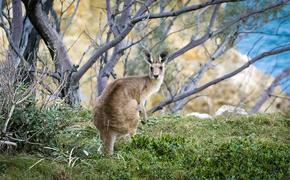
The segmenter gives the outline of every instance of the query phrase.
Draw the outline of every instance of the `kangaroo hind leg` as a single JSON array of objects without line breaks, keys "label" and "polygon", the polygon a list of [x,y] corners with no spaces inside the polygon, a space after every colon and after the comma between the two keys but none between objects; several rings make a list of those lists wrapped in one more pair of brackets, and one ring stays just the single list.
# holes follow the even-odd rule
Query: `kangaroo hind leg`
[{"label": "kangaroo hind leg", "polygon": [[106,129],[106,130],[100,132],[100,136],[103,144],[102,151],[102,153],[110,155],[112,155],[114,151],[114,145],[116,140],[117,134],[112,131]]},{"label": "kangaroo hind leg", "polygon": [[136,134],[136,133],[140,118],[139,113],[140,106],[139,105],[137,101],[133,99],[127,105],[125,109],[126,114],[127,112],[127,117],[126,117],[128,124],[129,130],[128,128],[129,136],[132,137]]}]

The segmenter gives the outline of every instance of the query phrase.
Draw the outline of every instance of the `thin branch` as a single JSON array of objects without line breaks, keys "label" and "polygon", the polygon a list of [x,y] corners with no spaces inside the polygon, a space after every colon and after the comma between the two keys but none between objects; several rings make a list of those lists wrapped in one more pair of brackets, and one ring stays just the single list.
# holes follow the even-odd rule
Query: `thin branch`
[{"label": "thin branch", "polygon": [[17,144],[14,142],[8,141],[0,140],[0,146],[2,144],[11,145],[17,147]]},{"label": "thin branch", "polygon": [[13,104],[9,112],[8,118],[6,120],[4,124],[4,126],[2,130],[2,133],[5,134],[7,130],[8,125],[11,118],[15,109],[15,104]]},{"label": "thin branch", "polygon": [[78,37],[77,37],[67,50],[68,53],[70,50],[80,38],[84,33],[84,31],[80,32],[82,33],[79,33]]},{"label": "thin branch", "polygon": [[[61,13],[64,14],[70,9],[70,7],[74,4],[75,0],[73,0],[73,1],[69,3],[69,4],[65,9],[62,9]],[[63,6],[61,7],[63,8]]]},{"label": "thin branch", "polygon": [[257,32],[247,31],[241,31],[237,33],[242,34],[258,34],[270,36],[274,36],[285,37],[289,38],[290,36],[290,34],[275,33],[263,32],[255,31]]},{"label": "thin branch", "polygon": [[168,62],[169,62],[176,58],[177,57],[183,54],[194,47],[198,46],[198,45],[202,44],[210,38],[212,37],[212,33],[211,31],[213,27],[215,21],[217,17],[218,11],[220,7],[220,4],[217,4],[214,9],[213,13],[211,17],[210,22],[208,26],[206,34],[200,38],[195,40],[190,41],[189,43],[174,53],[170,55],[169,55],[167,63]]},{"label": "thin branch", "polygon": [[[122,47],[121,50],[120,48],[118,52],[121,53],[125,51],[126,49],[130,48],[135,45],[139,43],[149,36],[151,34],[157,30],[158,30],[159,27],[158,26],[148,32],[139,39],[135,41],[130,43],[130,44],[125,47]],[[162,23],[166,20],[164,20],[160,23]],[[153,49],[153,48],[154,47],[150,48]]]},{"label": "thin branch", "polygon": [[155,14],[152,13],[146,14],[145,15],[134,18],[132,21],[133,24],[143,20],[146,19],[154,19],[168,17],[173,17],[189,12],[204,8],[205,7],[213,5],[216,5],[224,3],[232,2],[236,2],[245,1],[243,0],[210,0],[212,1],[205,2],[197,5],[193,5],[191,6],[185,7],[179,10],[168,12],[159,13]]},{"label": "thin branch", "polygon": [[274,80],[271,84],[263,93],[260,97],[259,99],[253,107],[251,111],[251,113],[255,113],[259,111],[263,104],[267,101],[274,89],[274,88],[278,86],[280,81],[285,78],[289,76],[290,74],[290,68],[286,68],[288,69],[283,70]]}]

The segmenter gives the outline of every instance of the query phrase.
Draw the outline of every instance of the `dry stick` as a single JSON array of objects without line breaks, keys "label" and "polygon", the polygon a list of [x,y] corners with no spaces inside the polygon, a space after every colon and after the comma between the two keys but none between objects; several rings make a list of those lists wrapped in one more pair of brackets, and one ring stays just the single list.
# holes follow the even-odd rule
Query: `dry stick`
[{"label": "dry stick", "polygon": [[76,43],[84,33],[84,31],[80,32],[82,33],[79,33],[78,37],[77,37],[67,50],[68,53],[70,50]]},{"label": "dry stick", "polygon": [[[35,145],[43,146],[44,145],[40,143],[30,142],[29,139],[33,137],[32,136],[27,139],[21,139],[9,136],[6,137],[8,138],[15,141],[20,142],[24,142],[28,144]],[[43,130],[39,131],[33,134],[33,136],[37,133],[42,131]]]},{"label": "dry stick", "polygon": [[5,134],[7,130],[8,125],[11,118],[15,109],[15,104],[13,104],[9,112],[8,118],[6,119],[2,132]]},{"label": "dry stick", "polygon": [[178,10],[174,11],[166,12],[155,14],[151,13],[140,16],[134,19],[133,18],[133,23],[136,22],[142,21],[144,19],[154,19],[168,17],[173,17],[189,12],[196,10],[201,9],[208,6],[221,4],[224,3],[230,2],[234,2],[245,1],[243,0],[213,0],[211,1],[210,1],[196,5],[188,6]]},{"label": "dry stick", "polygon": [[82,55],[79,60],[77,64],[78,66],[82,63],[83,59],[85,56],[93,46],[95,46],[99,47],[99,44],[97,43],[97,39],[92,38],[85,30],[84,32],[86,36],[87,37],[88,37],[91,42],[90,44],[82,54]]},{"label": "dry stick", "polygon": [[[53,95],[55,99],[56,96],[57,98],[61,96],[59,96],[61,92],[61,90],[62,88],[66,81],[67,82],[68,80],[66,75],[63,80],[62,80],[60,84],[57,88],[53,93],[53,94],[49,96],[47,100],[42,104],[40,109],[41,109],[45,108],[47,104],[51,101]],[[53,100],[55,100],[54,98]]]},{"label": "dry stick", "polygon": [[168,99],[162,102],[158,105],[154,107],[149,111],[152,112],[152,113],[162,109],[165,106],[178,101],[191,95],[201,91],[205,89],[222,81],[232,77],[241,72],[247,68],[252,64],[266,57],[271,56],[277,54],[284,53],[282,52],[290,51],[290,45],[285,46],[273,49],[270,51],[265,52],[258,55],[251,60],[246,63],[239,68],[223,76],[213,80],[193,90],[188,91],[180,94],[176,96],[172,99]]},{"label": "dry stick", "polygon": [[281,96],[272,94],[269,95],[272,97],[283,99],[290,100],[290,98],[288,97]]},{"label": "dry stick", "polygon": [[27,171],[31,170],[31,169],[44,160],[46,158],[43,158],[39,160],[27,169]]},{"label": "dry stick", "polygon": [[13,142],[0,140],[0,146],[2,144],[11,145],[17,147],[17,144]]}]

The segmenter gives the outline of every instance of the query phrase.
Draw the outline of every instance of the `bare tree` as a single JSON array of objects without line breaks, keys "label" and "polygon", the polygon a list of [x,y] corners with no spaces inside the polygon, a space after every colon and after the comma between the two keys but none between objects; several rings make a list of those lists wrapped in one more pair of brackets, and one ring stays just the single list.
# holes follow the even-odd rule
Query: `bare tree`
[{"label": "bare tree", "polygon": [[[80,104],[80,99],[78,90],[79,88],[79,81],[81,78],[94,63],[106,52],[114,46],[114,52],[112,56],[102,69],[98,77],[100,86],[99,89],[101,91],[105,87],[108,76],[116,64],[124,49],[121,42],[132,30],[137,23],[148,19],[152,19],[177,16],[182,14],[200,9],[205,7],[228,2],[235,2],[238,0],[216,0],[186,7],[175,11],[158,13],[156,14],[148,12],[149,7],[156,1],[151,0],[141,5],[139,9],[133,15],[130,7],[138,1],[124,1],[123,9],[120,18],[116,22],[111,16],[110,9],[107,9],[108,19],[110,25],[110,29],[114,33],[114,38],[106,43],[96,50],[83,66],[78,68],[72,65],[72,61],[66,51],[65,47],[59,34],[51,26],[48,22],[48,17],[43,11],[43,4],[38,0],[36,1],[23,1],[26,9],[27,15],[34,26],[46,44],[50,52],[52,58],[55,63],[55,68],[56,72],[59,76],[60,82],[64,81],[62,89],[61,97],[66,99],[66,102],[70,104]],[[110,8],[110,1],[107,1],[107,8]],[[209,35],[203,39],[209,39]],[[180,51],[178,54],[182,54]]]},{"label": "bare tree", "polygon": [[[81,100],[79,93],[79,81],[88,70],[96,63],[98,59],[102,59],[101,68],[98,74],[97,81],[98,95],[107,86],[108,79],[113,73],[113,69],[123,55],[126,50],[140,43],[144,38],[148,37],[149,32],[136,41],[130,41],[128,35],[138,24],[145,23],[144,29],[147,29],[146,23],[151,20],[156,19],[161,19],[165,21],[169,18],[173,18],[168,25],[168,30],[175,18],[183,14],[189,13],[208,8],[212,9],[212,13],[206,26],[204,34],[200,36],[190,35],[189,42],[168,56],[169,63],[193,48],[203,44],[207,41],[218,36],[232,27],[253,16],[264,13],[289,3],[289,0],[280,0],[259,9],[251,9],[238,16],[225,24],[218,25],[217,21],[221,4],[232,3],[238,3],[243,0],[217,0],[207,1],[192,5],[188,5],[189,1],[182,7],[176,10],[165,10],[167,9],[163,1],[158,2],[154,0],[144,1],[129,0],[119,1],[106,1],[106,10],[108,26],[106,40],[98,46],[82,66],[74,65],[72,60],[69,56],[63,41],[63,37],[69,26],[64,27],[64,32],[60,32],[59,24],[63,13],[58,18],[53,8],[53,1],[45,1],[45,3],[39,0],[21,0],[25,6],[26,17],[24,27],[18,27],[22,38],[21,44],[11,39],[10,45],[13,48],[16,43],[16,52],[20,45],[20,53],[18,56],[21,62],[26,60],[30,68],[29,72],[32,73],[36,72],[36,56],[40,37],[44,41],[50,53],[51,58],[54,64],[54,73],[46,73],[51,77],[57,80],[59,87],[59,96],[64,99],[68,104],[75,105],[79,105]],[[203,86],[198,89],[192,81],[188,81],[180,91],[173,99],[164,101],[157,108],[153,108],[154,111],[170,103],[178,101],[208,86]],[[49,20],[49,11],[56,22],[58,28],[53,27]],[[72,22],[80,1],[76,1],[76,7],[72,15],[68,24]],[[218,52],[225,52],[227,48],[221,46]],[[18,0],[12,1],[21,8],[21,4]],[[179,103],[175,110],[181,109],[183,103]],[[159,5],[159,12],[155,13],[156,9],[156,5]],[[13,26],[13,28],[16,32],[17,28]],[[33,49],[33,53],[28,52]],[[14,13],[20,13],[20,10]],[[217,78],[215,83],[219,82]],[[19,20],[13,22],[21,22]],[[168,34],[169,30],[168,31],[164,34]]]}]

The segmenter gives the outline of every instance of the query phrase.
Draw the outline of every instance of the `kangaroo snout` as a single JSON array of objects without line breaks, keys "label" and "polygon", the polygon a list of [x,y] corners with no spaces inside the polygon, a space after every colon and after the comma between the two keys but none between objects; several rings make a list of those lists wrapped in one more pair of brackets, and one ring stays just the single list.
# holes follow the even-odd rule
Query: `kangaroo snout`
[{"label": "kangaroo snout", "polygon": [[154,78],[157,79],[159,75],[153,75]]}]

